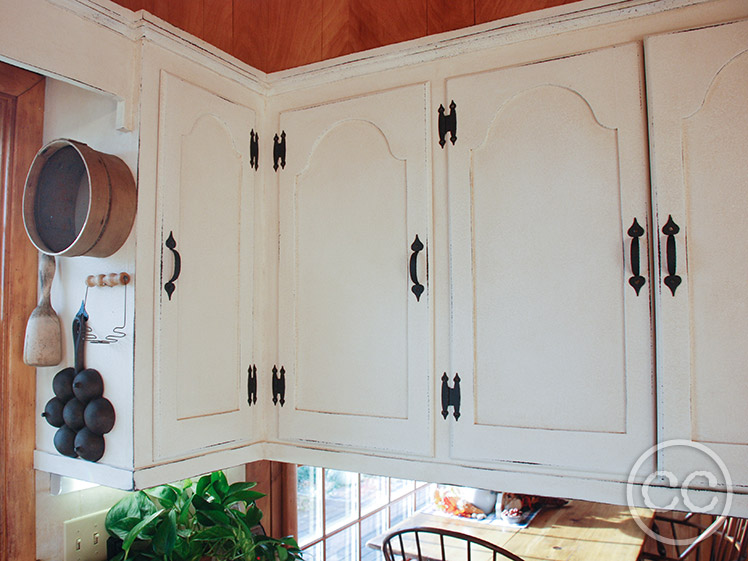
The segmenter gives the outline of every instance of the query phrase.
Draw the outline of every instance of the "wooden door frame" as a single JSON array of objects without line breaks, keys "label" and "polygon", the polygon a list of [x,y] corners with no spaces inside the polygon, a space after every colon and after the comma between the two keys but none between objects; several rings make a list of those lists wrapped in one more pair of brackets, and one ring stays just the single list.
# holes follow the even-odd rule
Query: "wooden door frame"
[{"label": "wooden door frame", "polygon": [[2,290],[0,294],[0,545],[0,561],[34,561],[36,556],[35,476],[33,466],[33,454],[35,443],[35,369],[23,363],[23,345],[26,320],[36,304],[37,286],[37,253],[26,236],[22,219],[22,197],[26,174],[33,158],[42,144],[45,82],[42,76],[0,62],[0,198],[3,216],[0,255]]}]

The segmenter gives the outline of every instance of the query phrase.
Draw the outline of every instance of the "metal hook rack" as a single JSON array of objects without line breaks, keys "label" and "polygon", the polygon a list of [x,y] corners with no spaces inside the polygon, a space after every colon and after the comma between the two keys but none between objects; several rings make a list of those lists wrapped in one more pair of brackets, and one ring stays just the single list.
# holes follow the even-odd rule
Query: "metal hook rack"
[{"label": "metal hook rack", "polygon": [[98,338],[91,327],[87,324],[84,336],[84,340],[89,343],[96,344],[112,344],[127,336],[125,329],[127,325],[126,321],[127,313],[127,285],[131,282],[132,278],[130,274],[124,272],[117,273],[90,275],[85,280],[86,289],[84,298],[82,304],[82,309],[85,311],[89,288],[100,287],[110,287],[123,286],[123,309],[122,324],[114,327],[111,332],[102,339]]}]

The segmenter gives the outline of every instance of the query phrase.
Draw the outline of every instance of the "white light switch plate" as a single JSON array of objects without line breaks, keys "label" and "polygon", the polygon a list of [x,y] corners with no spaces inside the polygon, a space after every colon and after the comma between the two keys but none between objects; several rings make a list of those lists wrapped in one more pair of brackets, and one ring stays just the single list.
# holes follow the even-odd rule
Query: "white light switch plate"
[{"label": "white light switch plate", "polygon": [[73,519],[64,522],[64,561],[106,561],[106,543],[109,536],[105,528],[105,518],[108,510],[103,510],[88,515]]}]

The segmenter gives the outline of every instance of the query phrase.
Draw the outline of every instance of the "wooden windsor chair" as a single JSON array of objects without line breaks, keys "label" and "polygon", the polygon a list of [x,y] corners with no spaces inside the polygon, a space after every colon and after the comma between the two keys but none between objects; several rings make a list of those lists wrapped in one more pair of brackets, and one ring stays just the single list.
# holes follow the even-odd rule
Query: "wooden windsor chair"
[{"label": "wooden windsor chair", "polygon": [[657,542],[656,546],[659,553],[643,552],[639,557],[639,561],[715,561],[745,561],[748,557],[748,541],[746,534],[748,530],[748,519],[724,516],[713,517],[711,523],[705,526],[695,523],[693,514],[689,513],[682,517],[660,514],[655,515],[653,522],[653,530],[659,533],[659,526],[669,527],[673,538],[692,536],[687,547],[683,548],[677,545],[667,545]]},{"label": "wooden windsor chair", "polygon": [[392,532],[385,537],[382,546],[382,550],[386,561],[499,561],[505,559],[513,561],[524,561],[520,557],[501,547],[483,539],[447,529],[431,527],[416,527]]}]

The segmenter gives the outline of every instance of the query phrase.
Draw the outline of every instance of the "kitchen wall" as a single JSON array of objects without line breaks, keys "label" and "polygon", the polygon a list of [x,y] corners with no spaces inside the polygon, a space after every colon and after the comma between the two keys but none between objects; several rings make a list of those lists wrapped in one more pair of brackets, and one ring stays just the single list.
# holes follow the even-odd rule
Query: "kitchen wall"
[{"label": "kitchen wall", "polygon": [[[109,258],[91,258],[87,257],[59,258],[52,290],[52,306],[60,317],[63,328],[63,360],[59,366],[37,369],[37,410],[42,412],[45,402],[52,397],[52,378],[62,368],[73,365],[71,323],[86,293],[84,281],[89,274],[127,271],[134,280],[127,288],[127,304],[125,310],[125,338],[114,344],[85,344],[85,366],[98,369],[105,383],[104,396],[113,403],[117,416],[114,429],[105,436],[107,449],[100,462],[115,465],[132,463],[133,444],[131,439],[134,337],[132,327],[134,323],[133,305],[137,274],[134,270],[135,256],[135,240],[132,232],[124,246]],[[138,132],[121,132],[116,129],[116,100],[111,96],[49,78],[46,82],[44,143],[59,138],[67,138],[84,142],[94,149],[121,157],[136,174],[138,158]],[[127,492],[101,486],[55,495],[51,494],[50,474],[36,471],[36,497],[37,559],[41,561],[63,561],[63,521],[109,508]],[[123,320],[124,287],[89,289],[86,308],[90,316],[89,325],[101,339]],[[37,421],[37,449],[54,451],[52,441],[55,429],[38,416]],[[225,471],[231,482],[243,480],[245,472],[243,465]],[[88,463],[81,460],[80,465],[82,480]]]},{"label": "kitchen wall", "polygon": [[[87,344],[85,350],[85,366],[99,369],[105,384],[104,396],[113,403],[117,417],[114,429],[105,438],[107,448],[101,462],[111,464],[131,462],[133,446],[128,428],[132,426],[133,326],[133,290],[137,280],[134,270],[134,237],[132,233],[124,246],[112,256],[106,259],[85,257],[58,258],[52,293],[52,304],[62,323],[63,359],[59,366],[37,369],[37,410],[42,411],[46,401],[52,397],[52,378],[62,368],[73,365],[72,321],[86,293],[84,282],[86,275],[125,271],[133,274],[134,281],[127,289],[127,307],[124,311],[124,287],[90,288],[86,306],[90,317],[89,324],[101,339],[125,318],[127,336],[116,344]],[[116,102],[113,97],[48,78],[46,83],[44,127],[44,143],[60,137],[84,142],[94,149],[120,156],[133,171],[137,170],[138,137],[136,132],[122,132],[115,130]],[[124,495],[122,491],[100,487],[54,496],[50,494],[50,474],[36,471],[37,558],[42,561],[63,559],[63,521],[107,508]],[[56,429],[37,417],[37,449],[54,451],[52,440]],[[85,472],[88,463],[81,461],[81,473]]]},{"label": "kitchen wall", "polygon": [[[132,465],[133,444],[131,435],[133,400],[133,354],[134,350],[133,313],[134,290],[137,286],[137,276],[134,271],[135,255],[135,238],[132,232],[126,243],[113,255],[107,258],[79,257],[58,257],[56,273],[52,287],[52,305],[60,317],[63,337],[63,360],[57,367],[37,368],[37,410],[42,411],[47,400],[53,397],[52,379],[60,369],[74,365],[72,335],[71,331],[72,321],[86,295],[85,278],[91,274],[129,272],[134,280],[126,287],[92,288],[88,290],[86,309],[89,315],[88,324],[99,339],[103,338],[124,322],[126,336],[113,344],[85,344],[84,366],[97,369],[104,380],[104,396],[112,402],[117,416],[113,430],[105,436],[106,451],[100,462],[111,465]],[[58,80],[47,79],[44,124],[44,143],[61,137],[84,142],[94,149],[121,157],[133,172],[137,170],[138,136],[136,132],[122,132],[115,129],[116,103],[113,97],[77,87]],[[39,416],[37,422],[37,450],[54,451],[52,442],[56,429]],[[80,470],[85,471],[87,464],[83,464]]]}]

